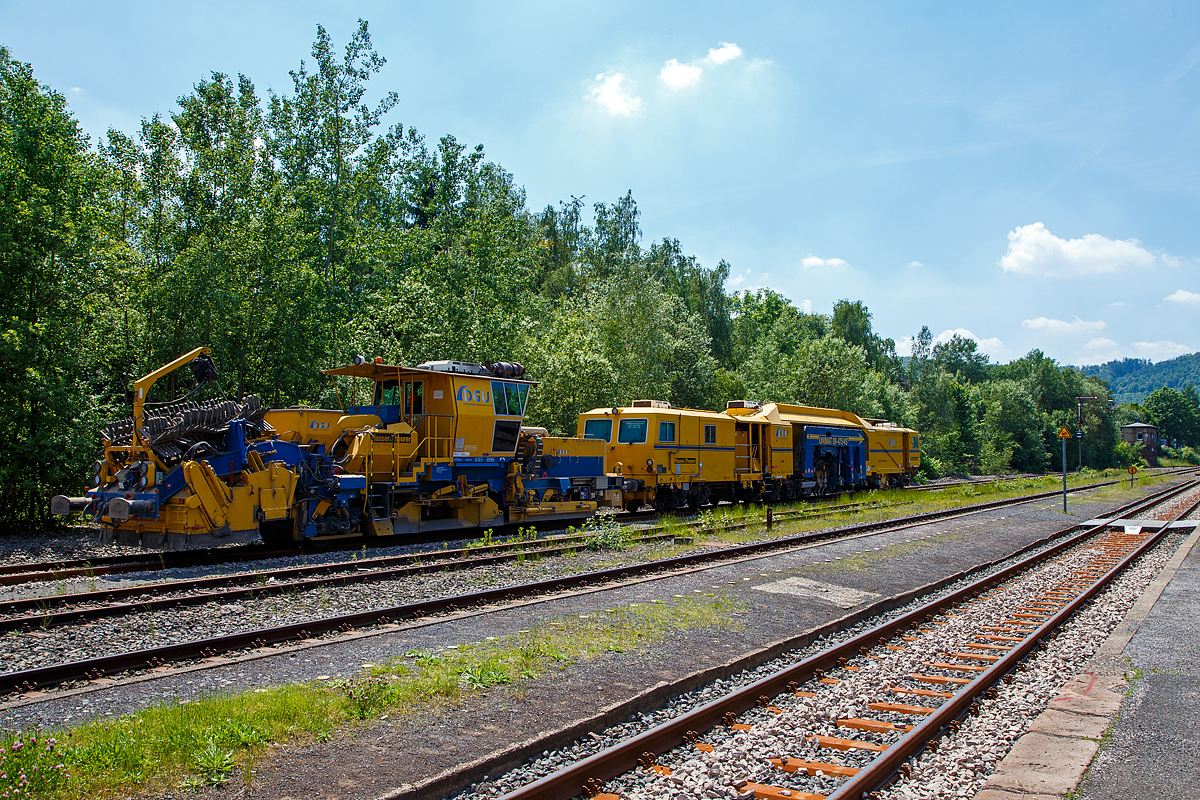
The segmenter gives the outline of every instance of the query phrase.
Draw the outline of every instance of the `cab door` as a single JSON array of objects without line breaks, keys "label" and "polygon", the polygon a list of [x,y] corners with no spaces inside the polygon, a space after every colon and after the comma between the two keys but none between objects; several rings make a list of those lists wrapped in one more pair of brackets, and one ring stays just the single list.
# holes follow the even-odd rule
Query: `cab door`
[{"label": "cab door", "polygon": [[671,452],[671,460],[667,469],[684,482],[688,482],[693,476],[698,474],[700,460],[698,446],[701,441],[701,431],[699,417],[680,414],[675,418],[676,434],[675,448]]},{"label": "cab door", "polygon": [[424,381],[420,380],[407,380],[404,384],[402,419],[410,425],[425,414],[423,385]]}]

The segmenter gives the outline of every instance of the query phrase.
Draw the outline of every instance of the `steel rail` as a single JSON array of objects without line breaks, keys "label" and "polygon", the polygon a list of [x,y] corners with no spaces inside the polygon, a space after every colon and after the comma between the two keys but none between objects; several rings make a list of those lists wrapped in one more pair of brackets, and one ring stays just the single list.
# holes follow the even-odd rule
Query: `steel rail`
[{"label": "steel rail", "polygon": [[[184,552],[164,551],[154,554],[144,554],[5,564],[0,564],[0,586],[32,582],[142,571],[150,571],[229,563],[246,563],[305,554],[356,550],[365,545],[381,547],[447,541],[446,531],[434,536],[405,537],[403,541],[373,540],[362,539],[315,543],[313,548],[291,547],[263,551],[258,544],[243,547],[215,548]],[[998,481],[958,481],[946,484],[904,487],[903,491],[926,491],[957,487],[962,485],[993,484]],[[660,516],[656,511],[622,512],[616,515],[621,521],[636,521]],[[550,520],[546,530],[562,530],[572,520]],[[515,532],[522,524],[505,524],[494,528],[500,531],[511,529]],[[810,501],[816,511],[820,509],[816,502]],[[1070,491],[1078,491],[1089,487],[1075,487]],[[846,493],[826,496],[831,499]]]},{"label": "steel rail", "polygon": [[[397,620],[419,618],[465,608],[513,601],[519,598],[593,586],[719,561],[723,561],[809,543],[815,540],[878,529],[901,530],[926,524],[941,518],[971,514],[1006,505],[1017,505],[1035,501],[1037,496],[980,504],[965,514],[959,509],[925,514],[918,522],[911,517],[899,524],[879,522],[817,534],[807,534],[587,573],[554,578],[528,584],[504,587],[387,608],[371,610],[208,638],[0,674],[0,695],[133,670],[152,668],[172,662],[216,655],[220,653],[310,638],[319,634],[390,623]],[[1152,504],[1183,489],[1169,487],[1147,498],[1119,508],[1116,513],[1123,513],[1139,504]]]},{"label": "steel rail", "polygon": [[[934,712],[829,796],[827,800],[844,800],[870,798],[899,775],[903,765],[920,754],[929,744],[951,729],[951,723],[967,715],[981,696],[1017,667],[1095,596],[1109,586],[1115,578],[1163,539],[1171,528],[1166,522],[1155,535],[1150,536],[1070,602],[1029,634],[1016,646],[945,702]],[[1171,522],[1179,521],[1200,506],[1199,500],[1174,517]]]},{"label": "steel rail", "polygon": [[[35,609],[38,613],[0,619],[0,632],[57,626],[140,611],[151,611],[177,606],[200,605],[215,601],[307,590],[324,586],[336,586],[395,579],[436,569],[466,569],[508,562],[531,554],[552,556],[581,547],[586,537],[552,537],[538,540],[505,542],[450,551],[439,551],[280,569],[270,572],[272,578],[293,577],[297,580],[213,591],[208,590],[262,579],[266,573],[255,572],[145,584],[91,592],[33,597],[0,602],[0,615]],[[868,531],[870,525],[889,525],[889,520],[767,540],[762,542],[710,551],[710,558],[763,545],[777,547],[841,537]],[[119,603],[112,602],[168,592],[198,591],[203,593]],[[930,514],[961,512],[973,513],[987,504],[975,504]],[[90,607],[53,611],[50,607],[82,603],[109,603]],[[1041,495],[990,502],[1009,504],[1037,501]],[[670,534],[634,537],[636,542],[647,542],[667,538]],[[347,570],[373,566],[386,567],[400,564],[411,566],[355,572]],[[755,523],[735,522],[719,530],[734,530],[748,527]],[[298,580],[303,577],[336,573],[333,577]],[[434,558],[434,563],[420,565],[420,560]],[[527,552],[507,553],[523,547],[528,547]],[[646,528],[643,534],[664,528]],[[899,521],[918,519],[919,514]],[[484,556],[488,551],[502,555]]]},{"label": "steel rail", "polygon": [[[535,539],[501,541],[488,544],[473,544],[451,550],[433,550],[271,570],[269,576],[277,579],[285,575],[299,577],[348,570],[412,563],[430,559],[440,562],[524,548],[537,554],[558,552],[569,542],[586,543],[588,535],[568,535]],[[268,573],[249,571],[230,575],[172,580],[67,594],[46,595],[0,601],[0,615],[31,609],[44,611],[51,606],[65,606],[91,602],[107,602],[146,595],[223,586],[257,579]],[[791,519],[800,514],[806,519],[860,509],[865,506],[872,509],[890,507],[896,504],[850,503],[827,507],[814,505],[810,508],[781,510],[774,513],[774,520]],[[634,541],[647,542],[674,537],[665,526],[660,525],[638,529]],[[247,561],[295,555],[291,552],[279,551],[268,556],[256,555]],[[738,523],[722,526],[720,530],[732,530],[763,522],[757,519],[749,523]],[[685,521],[686,526],[694,528],[702,523]],[[95,571],[83,570],[85,577],[94,577]],[[0,631],[7,629],[4,622],[0,619]],[[148,562],[137,562],[142,566],[148,566]],[[237,560],[228,563],[243,563]]]},{"label": "steel rail", "polygon": [[[248,583],[270,577],[273,582],[247,587],[252,593],[276,594],[297,588],[307,589],[326,584],[336,585],[389,579],[454,565],[454,569],[467,569],[530,555],[555,555],[576,550],[587,544],[588,535],[569,535],[530,540],[518,540],[468,546],[451,550],[438,550],[275,569],[269,572],[251,571],[234,574],[136,584],[122,587],[64,594],[34,596],[0,602],[0,616],[34,609],[38,614],[0,619],[0,632],[112,616],[125,611],[202,603],[215,599],[236,596],[232,592],[178,597],[172,600],[146,599],[121,605],[112,602],[151,595],[205,590]],[[663,526],[639,529],[632,543],[648,543],[677,537]],[[346,571],[346,579],[304,583],[295,582],[283,583],[281,579],[325,575]],[[810,513],[802,520],[861,508],[870,504],[852,503]],[[53,608],[99,603],[111,604],[54,613]],[[720,527],[723,532],[763,523],[757,520],[751,523],[737,523]],[[774,520],[791,519],[804,510],[776,512]],[[489,559],[483,556],[521,550],[518,555]],[[420,569],[380,569],[397,565],[415,565]],[[688,523],[693,528],[701,523]]]},{"label": "steel rail", "polygon": [[[1085,541],[1109,526],[1097,525],[904,614],[744,687],[503,796],[500,800],[566,800],[580,794],[593,794],[604,781],[637,767],[644,753],[658,755],[677,747],[696,734],[720,725],[730,713],[737,715],[760,705],[760,697],[772,698],[809,679],[819,670],[827,671],[838,665],[839,659],[848,659],[889,641],[895,636],[945,610],[1000,584],[1011,577]],[[1138,513],[1197,486],[1200,482],[1193,481],[1120,507],[1115,514]]]},{"label": "steel rail", "polygon": [[[514,561],[528,557],[554,556],[586,547],[586,536],[552,538],[463,549],[280,569],[269,573],[257,572],[139,585],[95,592],[27,598],[0,603],[0,613],[42,608],[41,613],[0,619],[0,632],[57,626],[131,613],[245,598],[300,592],[327,586],[341,586],[390,580],[437,571],[460,571]],[[110,601],[152,594],[186,591],[197,593],[116,603]],[[110,604],[54,611],[47,610],[48,605],[66,605],[84,602],[106,602]],[[672,538],[673,534],[655,534],[632,539],[639,544]],[[276,581],[224,589],[218,588],[234,584],[248,584],[268,577]],[[492,550],[492,555],[474,555]],[[526,544],[530,549],[514,551]]]}]

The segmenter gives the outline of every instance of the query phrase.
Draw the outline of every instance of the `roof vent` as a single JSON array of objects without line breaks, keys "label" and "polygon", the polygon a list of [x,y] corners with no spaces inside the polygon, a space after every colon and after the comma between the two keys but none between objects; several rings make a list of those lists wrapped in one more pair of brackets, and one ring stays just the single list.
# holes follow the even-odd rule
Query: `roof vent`
[{"label": "roof vent", "polygon": [[514,362],[495,362],[486,365],[486,369],[493,375],[500,378],[519,378],[525,374],[525,368],[522,364]]},{"label": "roof vent", "polygon": [[727,402],[727,409],[755,409],[759,408],[763,405],[760,401],[746,400],[735,400]]},{"label": "roof vent", "polygon": [[642,399],[633,401],[632,407],[637,408],[671,408],[671,404],[667,401]]}]

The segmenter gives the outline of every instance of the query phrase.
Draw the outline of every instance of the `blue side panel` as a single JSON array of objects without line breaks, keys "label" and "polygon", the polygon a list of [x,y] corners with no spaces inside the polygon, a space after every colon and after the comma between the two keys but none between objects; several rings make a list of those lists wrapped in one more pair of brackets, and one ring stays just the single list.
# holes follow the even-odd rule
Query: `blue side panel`
[{"label": "blue side panel", "polygon": [[278,440],[268,440],[253,443],[247,449],[257,451],[266,465],[276,461],[284,462],[288,467],[294,467],[304,461],[308,453],[300,448],[297,444]]},{"label": "blue side panel", "polygon": [[379,417],[383,424],[394,424],[400,422],[400,407],[397,405],[380,405],[376,406],[348,406],[345,413],[349,415],[356,414],[373,414]]},{"label": "blue side panel", "polygon": [[601,477],[605,474],[604,470],[603,457],[552,456],[553,464],[542,469],[551,478],[582,478]]},{"label": "blue side panel", "polygon": [[178,493],[187,485],[183,473],[182,465],[176,465],[167,472],[165,476],[158,483],[159,498],[161,502],[165,502]]},{"label": "blue side panel", "polygon": [[833,453],[837,456],[840,471],[839,478],[845,482],[863,481],[866,460],[865,456],[866,438],[859,429],[817,426],[807,426],[802,430],[803,440],[804,464],[803,476],[809,478],[814,478],[816,474],[814,466],[814,452],[819,448],[823,454]]}]

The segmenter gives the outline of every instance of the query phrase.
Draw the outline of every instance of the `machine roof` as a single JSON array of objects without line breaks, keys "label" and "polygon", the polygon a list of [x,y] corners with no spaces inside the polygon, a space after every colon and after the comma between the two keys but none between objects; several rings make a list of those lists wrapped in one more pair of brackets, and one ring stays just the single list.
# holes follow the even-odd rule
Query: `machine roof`
[{"label": "machine roof", "polygon": [[617,409],[618,415],[633,416],[640,416],[652,414],[669,415],[677,415],[708,418],[724,416],[718,412],[703,410],[673,407],[668,408],[658,407],[609,407],[595,408],[585,412],[581,415],[613,416],[613,409]]},{"label": "machine roof", "polygon": [[349,364],[322,371],[327,375],[336,376],[359,377],[375,380],[383,380],[411,374],[424,375],[434,375],[475,378],[527,384],[532,386],[539,385],[536,382],[518,378],[500,378],[490,375],[473,375],[464,373],[382,364],[370,362],[357,365]]}]

